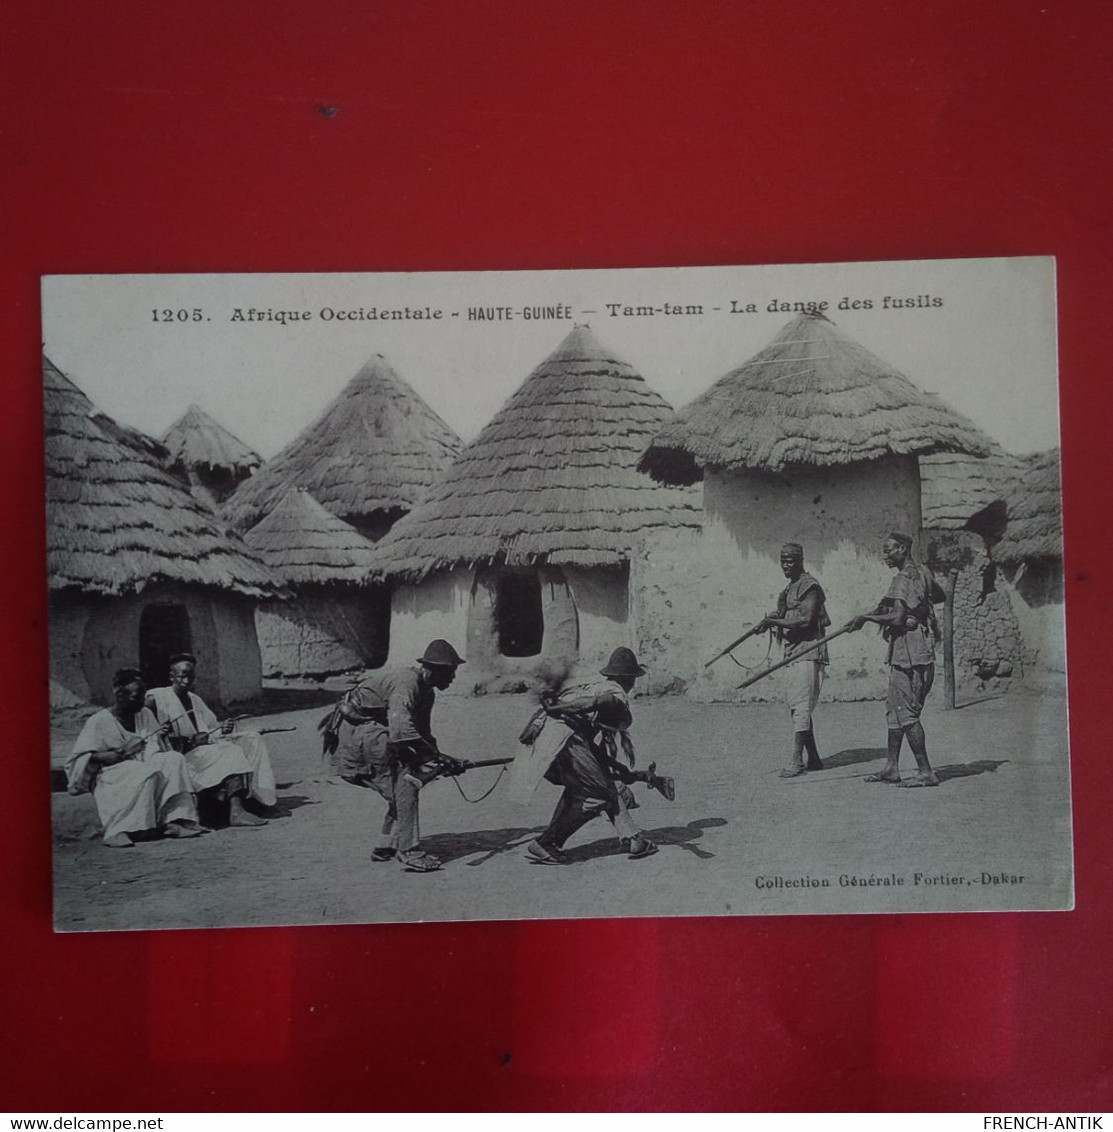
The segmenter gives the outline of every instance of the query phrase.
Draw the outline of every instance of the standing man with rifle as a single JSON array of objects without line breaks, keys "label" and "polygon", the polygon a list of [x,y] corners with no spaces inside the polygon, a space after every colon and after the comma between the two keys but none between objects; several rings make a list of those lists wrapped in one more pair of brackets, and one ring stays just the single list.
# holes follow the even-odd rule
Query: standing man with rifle
[{"label": "standing man with rifle", "polygon": [[437,691],[447,690],[464,660],[446,640],[438,639],[431,642],[415,666],[379,670],[351,689],[321,724],[325,755],[338,754],[340,776],[351,784],[376,790],[387,802],[387,812],[371,860],[377,862],[398,861],[406,871],[424,873],[441,869],[441,861],[420,849],[419,790],[437,776],[460,774],[466,767],[461,761],[441,753],[431,730],[431,714]]},{"label": "standing man with rifle", "polygon": [[[925,733],[919,718],[934,678],[934,646],[939,634],[932,604],[943,600],[943,594],[929,569],[911,557],[912,537],[906,534],[892,531],[883,542],[882,555],[887,565],[898,570],[889,590],[874,612],[853,618],[846,627],[851,631],[860,630],[867,621],[878,624],[888,645],[887,660],[890,670],[887,704],[888,747],[886,764],[881,772],[867,776],[866,781],[895,784],[906,787],[933,787],[939,784],[929,762]],[[906,736],[917,764],[917,776],[902,781],[899,771],[900,751]]]},{"label": "standing man with rifle", "polygon": [[[826,643],[814,648],[831,623],[825,608],[825,594],[818,581],[804,569],[803,549],[800,543],[788,542],[780,550],[780,565],[788,583],[778,597],[777,609],[754,627],[759,630],[772,628],[782,643],[787,675],[785,683],[786,697],[793,724],[793,749],[790,764],[779,773],[782,778],[792,778],[823,769],[814,736],[813,713],[818,702],[828,660]],[[806,655],[796,656],[806,650]]]}]

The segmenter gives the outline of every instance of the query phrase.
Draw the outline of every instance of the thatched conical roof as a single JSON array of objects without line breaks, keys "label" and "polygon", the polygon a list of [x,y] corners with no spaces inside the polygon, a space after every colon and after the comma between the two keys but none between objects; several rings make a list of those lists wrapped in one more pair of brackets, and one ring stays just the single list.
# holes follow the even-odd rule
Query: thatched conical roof
[{"label": "thatched conical roof", "polygon": [[1005,501],[1023,464],[1022,460],[995,444],[986,457],[975,457],[960,453],[941,453],[920,457],[922,524],[925,529],[946,530],[961,530],[988,508],[999,506],[1004,519]]},{"label": "thatched conical roof", "polygon": [[262,458],[194,403],[165,433],[161,442],[168,452],[167,462],[170,467],[187,469],[206,468],[234,473],[251,472],[262,464]]},{"label": "thatched conical roof", "polygon": [[321,416],[251,478],[244,481],[221,509],[228,521],[242,529],[249,528],[274,509],[291,487],[303,487],[332,513],[351,522],[381,512],[411,510],[460,449],[461,441],[453,431],[391,367],[380,354],[362,368]]},{"label": "thatched conical roof", "polygon": [[674,415],[649,446],[640,466],[662,482],[686,484],[698,482],[705,466],[776,471],[791,465],[831,466],[882,458],[890,454],[921,455],[949,450],[979,456],[987,454],[992,442],[971,423],[934,395],[921,391],[896,370],[845,335],[822,315],[802,314],[792,319],[762,351],[715,383],[708,391]]},{"label": "thatched conical roof", "polygon": [[1059,448],[1025,457],[1023,466],[1006,500],[1007,524],[1004,536],[992,551],[994,559],[1009,567],[1025,562],[1054,561],[1062,558],[1062,522]]},{"label": "thatched conical roof", "polygon": [[639,454],[670,413],[669,404],[629,365],[600,344],[586,327],[576,327],[527,378],[432,490],[421,505],[400,521],[375,549],[383,573],[413,577],[460,564],[486,562],[615,565],[628,558],[640,534],[650,527],[698,526],[698,498],[689,491],[661,487],[635,471]]},{"label": "thatched conical roof", "polygon": [[281,591],[266,568],[240,540],[226,531],[162,465],[166,450],[156,442],[98,412],[85,394],[45,357],[43,362],[49,583],[53,590],[74,587],[86,592],[117,594],[140,590],[148,583],[159,579],[218,587],[254,597],[274,596]]},{"label": "thatched conical roof", "polygon": [[339,582],[358,583],[368,580],[372,569],[373,545],[349,525],[322,506],[305,489],[290,489],[277,507],[243,536],[244,540],[260,557],[279,581],[290,586]]}]

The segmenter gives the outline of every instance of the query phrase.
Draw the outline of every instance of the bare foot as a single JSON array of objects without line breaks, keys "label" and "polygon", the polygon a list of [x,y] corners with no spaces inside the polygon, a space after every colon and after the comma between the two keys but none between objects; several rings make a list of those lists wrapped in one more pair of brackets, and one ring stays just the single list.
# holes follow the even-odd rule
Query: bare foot
[{"label": "bare foot", "polygon": [[228,813],[228,824],[236,826],[240,829],[257,825],[266,825],[266,819],[247,812],[239,798],[234,798],[229,802]]},{"label": "bare foot", "polygon": [[902,783],[899,774],[894,775],[886,772],[881,772],[873,774],[867,775],[863,781],[870,783],[881,783],[898,785]]},{"label": "bare foot", "polygon": [[111,848],[124,848],[133,846],[133,842],[127,833],[118,833],[102,840],[104,845]]},{"label": "bare foot", "polygon": [[174,839],[190,838],[199,836],[204,832],[201,828],[195,824],[182,821],[174,821],[167,824],[163,831],[163,837]]},{"label": "bare foot", "polygon": [[795,767],[791,766],[783,769],[779,772],[779,777],[788,779],[800,776],[806,773],[805,767]]},{"label": "bare foot", "polygon": [[905,788],[935,787],[939,785],[939,781],[933,773],[929,775],[918,775],[910,779],[902,781],[900,785]]}]

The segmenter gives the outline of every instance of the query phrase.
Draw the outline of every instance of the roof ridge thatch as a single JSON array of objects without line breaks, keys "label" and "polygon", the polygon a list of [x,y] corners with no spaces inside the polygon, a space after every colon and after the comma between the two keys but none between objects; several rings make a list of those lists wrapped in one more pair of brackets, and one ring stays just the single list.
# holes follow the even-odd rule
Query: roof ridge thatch
[{"label": "roof ridge thatch", "polygon": [[460,450],[460,438],[393,369],[382,355],[376,355],[354,376],[320,416],[253,476],[243,482],[224,504],[221,513],[237,528],[248,529],[275,508],[291,486],[305,488],[332,513],[350,522],[381,512],[409,511]]},{"label": "roof ridge thatch", "polygon": [[369,579],[373,564],[373,544],[352,527],[326,509],[303,489],[291,488],[278,506],[243,536],[244,540],[261,558],[280,582],[290,586],[340,582],[361,584]]},{"label": "roof ridge thatch", "polygon": [[412,513],[400,520],[375,548],[378,565],[388,575],[413,577],[465,563],[493,562],[616,565],[629,558],[641,533],[650,527],[699,526],[698,497],[694,492],[659,486],[636,471],[638,456],[672,410],[666,401],[627,363],[602,346],[586,327],[576,327],[532,372]]},{"label": "roof ridge thatch", "polygon": [[801,314],[791,320],[758,354],[717,381],[706,392],[675,414],[650,444],[639,466],[661,482],[680,484],[698,483],[706,466],[779,471],[790,465],[830,466],[877,459],[890,455],[924,455],[951,450],[977,456],[987,455],[993,442],[971,422],[948,406],[936,395],[921,391],[903,375],[843,333],[823,315]]},{"label": "roof ridge thatch", "polygon": [[161,445],[99,412],[85,394],[44,355],[43,362],[49,585],[55,590],[73,587],[89,593],[118,594],[137,591],[158,580],[213,586],[254,597],[275,596],[281,592],[265,567],[237,536],[229,535],[218,522],[161,463],[166,453]]},{"label": "roof ridge thatch", "polygon": [[1024,463],[1023,459],[1008,452],[995,442],[986,457],[971,456],[964,453],[939,453],[919,457],[921,488],[922,525],[925,529],[956,530],[966,528],[974,518],[996,504],[1003,510],[1005,501]]},{"label": "roof ridge thatch", "polygon": [[167,463],[169,467],[188,469],[203,467],[235,473],[254,470],[262,464],[261,457],[196,404],[191,404],[186,411],[164,434],[161,441],[168,451]]},{"label": "roof ridge thatch", "polygon": [[1060,468],[1060,449],[1056,448],[1024,456],[1022,467],[1006,500],[1007,525],[1003,536],[992,552],[994,559],[1008,567],[1016,566],[1023,562],[1049,562],[1062,559],[1063,550],[1062,505]]}]

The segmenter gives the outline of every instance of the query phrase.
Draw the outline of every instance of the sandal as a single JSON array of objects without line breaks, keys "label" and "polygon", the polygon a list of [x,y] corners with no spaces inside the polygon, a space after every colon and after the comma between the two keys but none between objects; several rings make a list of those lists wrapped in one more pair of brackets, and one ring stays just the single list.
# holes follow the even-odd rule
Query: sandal
[{"label": "sandal", "polygon": [[405,871],[421,873],[429,873],[443,869],[440,860],[430,854],[420,853],[401,859]]},{"label": "sandal", "polygon": [[622,844],[627,850],[628,859],[636,860],[651,856],[659,852],[658,847],[646,837],[640,835],[630,839],[623,839]]},{"label": "sandal", "polygon": [[526,859],[531,863],[546,865],[565,865],[569,863],[568,855],[561,850],[555,848],[549,849],[536,840],[528,845],[526,851]]}]

